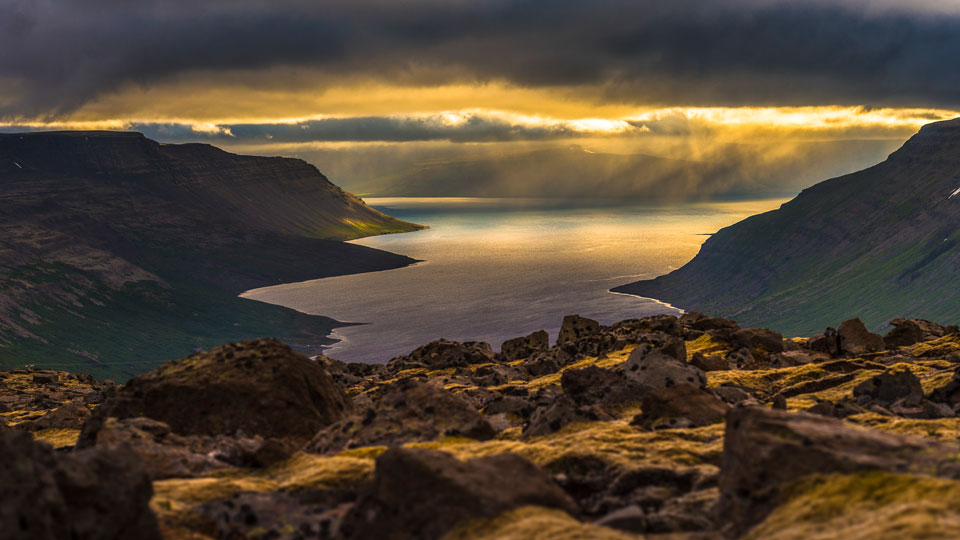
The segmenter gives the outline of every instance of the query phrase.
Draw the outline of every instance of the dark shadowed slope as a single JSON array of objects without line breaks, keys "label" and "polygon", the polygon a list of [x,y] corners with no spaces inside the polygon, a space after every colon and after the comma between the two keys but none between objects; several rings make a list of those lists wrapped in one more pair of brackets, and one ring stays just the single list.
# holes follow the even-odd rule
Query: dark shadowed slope
[{"label": "dark shadowed slope", "polygon": [[956,321],[960,316],[960,119],[927,125],[884,162],[863,171],[826,181],[807,189],[777,210],[749,218],[714,234],[690,263],[665,276],[620,287],[614,291],[656,298],[681,307],[733,317],[747,325],[763,325],[791,333],[809,333],[837,323],[844,315],[857,314],[871,327],[881,327],[893,317],[904,316]]},{"label": "dark shadowed slope", "polygon": [[236,298],[243,290],[280,283],[405,266],[411,259],[339,241],[374,234],[410,231],[420,228],[379,213],[331,183],[312,166],[300,160],[238,156],[207,145],[162,145],[135,133],[67,132],[0,135],[0,349],[0,364],[84,364],[70,369],[124,377],[197,348],[249,337],[275,335],[307,348],[321,345],[336,321]]}]

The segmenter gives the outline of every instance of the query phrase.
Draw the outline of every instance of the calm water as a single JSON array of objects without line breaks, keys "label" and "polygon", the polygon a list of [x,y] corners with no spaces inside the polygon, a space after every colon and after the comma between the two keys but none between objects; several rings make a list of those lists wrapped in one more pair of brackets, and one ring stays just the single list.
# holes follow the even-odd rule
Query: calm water
[{"label": "calm water", "polygon": [[691,259],[708,235],[747,216],[779,207],[783,200],[691,204],[682,206],[576,209],[548,207],[535,201],[509,201],[493,199],[393,199],[366,199],[369,204],[396,217],[430,226],[430,230],[356,240],[360,244],[409,256],[424,261],[407,268],[282,285],[249,291],[242,296],[348,322],[367,323],[338,329],[335,336],[342,340],[324,353],[345,361],[384,362],[437,338],[489,341],[496,349],[504,340],[544,328],[555,338],[564,314],[579,314],[607,324],[623,319],[678,311],[655,300],[610,293],[610,287],[666,273]]}]

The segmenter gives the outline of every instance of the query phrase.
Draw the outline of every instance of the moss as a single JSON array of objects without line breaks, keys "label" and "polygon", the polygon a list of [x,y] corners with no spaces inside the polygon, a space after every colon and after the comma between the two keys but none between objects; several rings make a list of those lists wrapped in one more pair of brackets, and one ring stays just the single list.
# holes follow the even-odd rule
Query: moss
[{"label": "moss", "polygon": [[863,426],[899,434],[908,435],[946,441],[955,441],[960,439],[960,418],[920,419],[908,419],[881,415],[876,413],[869,412],[848,417],[847,420]]},{"label": "moss", "polygon": [[462,459],[468,459],[507,452],[517,453],[542,466],[573,457],[591,456],[625,469],[635,468],[641,461],[646,465],[661,465],[670,467],[689,466],[710,466],[718,462],[722,447],[723,425],[718,424],[702,428],[650,432],[640,431],[622,422],[587,422],[568,425],[556,433],[526,440],[496,439],[488,441],[478,441],[462,438],[448,438],[442,441],[412,444],[411,446],[440,448]]},{"label": "moss", "polygon": [[687,355],[687,360],[690,361],[696,353],[710,354],[723,351],[730,347],[726,342],[719,340],[708,334],[705,334],[696,339],[685,343]]},{"label": "moss", "polygon": [[495,518],[472,520],[465,522],[443,537],[443,540],[529,540],[541,538],[549,538],[553,540],[625,540],[643,538],[604,527],[579,522],[563,511],[538,507],[528,506],[509,511]]},{"label": "moss", "polygon": [[842,538],[846,540],[960,538],[960,481],[913,475],[904,475],[881,472],[866,472],[852,475],[819,475],[802,480],[789,489],[787,500],[747,535],[747,539],[796,540]]},{"label": "moss", "polygon": [[560,371],[540,377],[532,379],[527,382],[519,381],[515,381],[505,386],[515,385],[524,386],[532,390],[542,388],[556,384],[559,385],[563,372],[570,370],[583,369],[587,367],[594,366],[606,369],[610,369],[622,364],[626,361],[630,354],[636,347],[636,345],[631,345],[621,350],[610,353],[605,356],[599,358],[595,357],[587,357],[579,361],[564,367]]},{"label": "moss", "polygon": [[80,429],[66,429],[52,428],[37,431],[32,434],[34,438],[49,444],[55,448],[62,448],[71,447],[75,445],[80,434]]},{"label": "moss", "polygon": [[922,357],[947,356],[947,355],[960,353],[960,336],[956,335],[949,335],[938,339],[913,345],[905,348],[908,351],[915,356]]},{"label": "moss", "polygon": [[269,492],[283,490],[296,490],[355,487],[370,476],[374,467],[372,459],[347,456],[327,456],[299,453],[289,459],[262,470],[241,469],[225,471],[203,478],[158,480],[153,483],[154,493],[151,505],[160,518],[174,524],[190,519],[191,508],[212,501],[226,499],[241,492]]}]

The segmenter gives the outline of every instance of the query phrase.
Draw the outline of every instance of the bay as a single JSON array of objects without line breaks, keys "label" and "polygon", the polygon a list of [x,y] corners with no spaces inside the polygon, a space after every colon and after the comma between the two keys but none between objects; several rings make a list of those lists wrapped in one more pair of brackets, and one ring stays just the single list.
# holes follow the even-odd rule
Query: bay
[{"label": "bay", "polygon": [[544,200],[436,198],[368,199],[368,204],[398,218],[430,226],[424,231],[359,239],[353,243],[406,255],[422,261],[406,268],[293,283],[247,291],[243,297],[293,308],[302,312],[329,316],[341,321],[362,324],[338,328],[333,337],[341,340],[323,352],[342,361],[383,363],[438,338],[487,341],[497,349],[504,340],[545,328],[555,340],[563,315],[578,314],[608,324],[624,319],[660,313],[680,313],[678,309],[655,300],[608,292],[614,286],[667,273],[690,260],[710,234],[751,215],[777,208],[785,199],[698,203],[669,206],[622,206],[568,207]]}]

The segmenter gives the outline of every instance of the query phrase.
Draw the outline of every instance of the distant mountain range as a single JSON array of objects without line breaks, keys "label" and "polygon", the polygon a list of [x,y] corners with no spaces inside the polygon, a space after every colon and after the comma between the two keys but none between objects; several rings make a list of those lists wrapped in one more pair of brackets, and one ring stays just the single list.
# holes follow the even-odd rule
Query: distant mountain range
[{"label": "distant mountain range", "polygon": [[960,119],[927,125],[882,163],[868,169],[816,184],[777,210],[752,217],[718,232],[705,242],[697,256],[685,266],[665,276],[620,287],[613,291],[656,298],[679,307],[731,317],[746,325],[762,325],[793,334],[812,333],[839,322],[839,318],[853,313],[874,328],[882,328],[891,318],[903,316],[958,322],[960,311]]},{"label": "distant mountain range", "polygon": [[56,132],[0,135],[0,295],[0,366],[32,363],[122,378],[198,348],[263,335],[282,337],[307,349],[328,342],[327,335],[339,322],[235,297],[250,288],[336,275],[401,267],[414,261],[409,258],[342,242],[360,236],[410,231],[421,227],[383,215],[328,181],[314,166],[297,159],[240,156],[203,144],[165,145],[129,132]]}]

